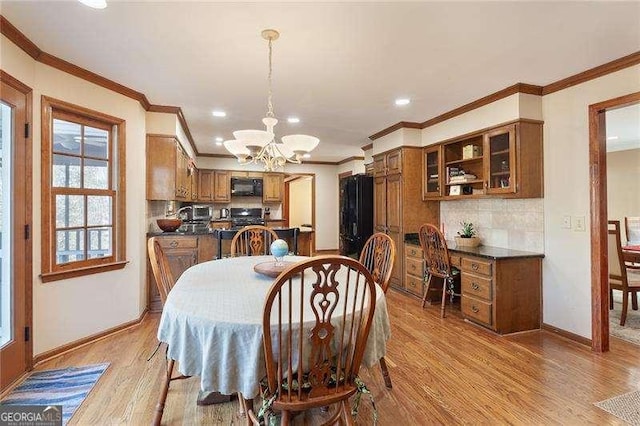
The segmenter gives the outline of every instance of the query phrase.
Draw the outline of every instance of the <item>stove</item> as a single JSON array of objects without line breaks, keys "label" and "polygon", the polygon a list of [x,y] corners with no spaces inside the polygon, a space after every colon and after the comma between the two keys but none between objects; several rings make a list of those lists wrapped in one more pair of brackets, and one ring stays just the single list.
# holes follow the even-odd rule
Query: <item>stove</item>
[{"label": "stove", "polygon": [[251,225],[263,225],[266,223],[262,217],[262,208],[230,208],[230,217],[233,227],[241,227]]}]

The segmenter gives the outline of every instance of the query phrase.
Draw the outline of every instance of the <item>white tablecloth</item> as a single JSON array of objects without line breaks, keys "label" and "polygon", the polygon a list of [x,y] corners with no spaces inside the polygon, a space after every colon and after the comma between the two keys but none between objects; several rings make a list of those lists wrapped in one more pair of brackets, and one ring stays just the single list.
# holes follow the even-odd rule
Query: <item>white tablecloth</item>
[{"label": "white tablecloth", "polygon": [[[158,339],[168,344],[168,356],[178,362],[178,371],[185,375],[201,377],[201,391],[228,394],[240,392],[247,398],[257,397],[259,390],[259,381],[265,374],[262,338],[262,321],[264,300],[271,285],[275,279],[254,272],[253,265],[274,259],[270,255],[221,259],[195,265],[184,272],[170,293],[164,307],[158,331]],[[372,366],[386,353],[386,342],[390,336],[390,328],[384,292],[376,285],[376,306],[373,322],[363,360],[363,365]],[[284,260],[295,261],[306,259],[305,257],[288,256]]]}]

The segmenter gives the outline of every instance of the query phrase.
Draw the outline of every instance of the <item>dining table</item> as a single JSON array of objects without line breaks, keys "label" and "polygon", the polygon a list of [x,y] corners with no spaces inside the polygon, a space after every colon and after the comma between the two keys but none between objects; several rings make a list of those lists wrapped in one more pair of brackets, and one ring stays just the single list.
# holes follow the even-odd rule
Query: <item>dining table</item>
[{"label": "dining table", "polygon": [[[158,339],[168,345],[167,357],[176,361],[178,371],[185,376],[199,376],[201,393],[218,392],[227,396],[239,392],[246,398],[253,398],[259,395],[260,381],[266,374],[263,344],[263,306],[269,290],[275,279],[254,271],[254,265],[275,261],[272,256],[246,256],[213,260],[192,266],[181,275],[170,292],[164,305],[157,334]],[[374,316],[363,359],[363,366],[372,367],[386,354],[386,343],[390,337],[390,325],[384,291],[376,283],[376,295]],[[298,262],[309,258],[302,256],[285,256],[285,262]],[[304,318],[305,328],[312,322]]]}]

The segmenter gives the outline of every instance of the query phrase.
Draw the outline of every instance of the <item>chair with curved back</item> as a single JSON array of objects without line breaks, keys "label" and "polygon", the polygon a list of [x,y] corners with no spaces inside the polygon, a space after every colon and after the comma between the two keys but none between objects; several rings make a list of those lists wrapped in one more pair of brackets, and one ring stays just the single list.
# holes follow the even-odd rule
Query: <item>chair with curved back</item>
[{"label": "chair with curved back", "polygon": [[[366,242],[361,252],[359,260],[372,275],[375,281],[383,290],[386,294],[388,288],[396,253],[395,243],[387,234],[378,232],[372,235]],[[393,387],[384,356],[380,361],[380,366],[387,389]]]},{"label": "chair with curved back", "polygon": [[[263,398],[271,403],[271,408],[282,413],[282,425],[289,425],[292,414],[313,408],[339,404],[338,409],[325,424],[331,424],[340,418],[346,424],[353,425],[349,398],[358,391],[357,376],[363,357],[375,309],[376,291],[374,280],[369,272],[356,260],[342,256],[329,255],[312,258],[295,264],[281,274],[270,288],[265,302],[263,314],[263,338],[265,355],[266,379],[263,383]],[[250,418],[256,423],[256,416],[250,411]]]},{"label": "chair with curved back", "polygon": [[289,248],[290,253],[297,255],[298,253],[298,238],[300,229],[296,227],[297,228],[290,228],[272,229],[277,234],[278,238],[287,241]]},{"label": "chair with curved back", "polygon": [[620,321],[621,326],[625,325],[628,307],[628,301],[630,294],[632,297],[632,304],[634,309],[638,309],[637,294],[640,290],[640,274],[637,270],[631,269],[626,265],[623,257],[620,230],[620,221],[616,220],[612,221],[608,221],[608,259],[610,299],[610,309],[613,309],[613,290],[617,290],[622,291],[623,295],[621,316]]},{"label": "chair with curved back", "polygon": [[[171,272],[168,261],[163,250],[158,238],[153,237],[148,240],[147,247],[152,270],[163,305],[163,307],[169,294],[175,283],[175,281]],[[153,425],[160,425],[169,388],[171,381],[189,378],[189,376],[180,375],[176,377],[172,377],[175,361],[171,359],[167,359],[167,365],[163,385],[154,414]],[[159,344],[149,360],[154,356],[161,344]]]},{"label": "chair with curved back", "polygon": [[441,318],[445,317],[446,296],[449,295],[452,302],[454,296],[459,296],[454,289],[454,275],[451,268],[450,257],[446,242],[444,236],[437,227],[431,224],[423,224],[419,230],[419,238],[425,262],[425,272],[428,276],[425,294],[422,303],[422,307],[424,307],[433,281],[433,276],[438,277],[443,279],[441,306]]},{"label": "chair with curved back", "polygon": [[257,256],[269,254],[270,245],[272,241],[278,239],[278,236],[273,229],[260,225],[251,225],[243,228],[238,231],[231,241],[231,257],[242,256]]}]

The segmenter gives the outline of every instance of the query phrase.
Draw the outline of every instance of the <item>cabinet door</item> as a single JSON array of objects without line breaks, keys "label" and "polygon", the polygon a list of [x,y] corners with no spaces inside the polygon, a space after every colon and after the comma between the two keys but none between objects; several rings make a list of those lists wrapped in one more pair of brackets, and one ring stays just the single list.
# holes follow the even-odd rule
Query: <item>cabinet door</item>
[{"label": "cabinet door", "polygon": [[193,167],[191,174],[190,185],[191,183],[190,189],[191,187],[191,199],[194,201],[198,200],[199,190],[199,171],[197,168]]},{"label": "cabinet door", "polygon": [[442,195],[443,182],[441,146],[424,148],[423,153],[423,200],[435,197],[438,197]]},{"label": "cabinet door", "polygon": [[282,202],[284,189],[284,178],[283,174],[277,173],[265,173],[263,176],[263,202]]},{"label": "cabinet door", "polygon": [[[386,211],[387,219],[387,227],[389,232],[401,232],[402,226],[402,182],[401,175],[398,174],[394,175],[387,176],[387,213]],[[402,245],[397,246],[402,248]]]},{"label": "cabinet door", "polygon": [[230,177],[230,173],[227,171],[213,171],[213,178],[214,184],[213,197],[214,201],[221,202],[230,202],[231,200]]},{"label": "cabinet door", "polygon": [[213,201],[213,170],[200,170],[199,172],[198,199],[202,201]]},{"label": "cabinet door", "polygon": [[174,279],[177,280],[186,269],[198,263],[198,253],[197,248],[193,248],[175,249],[165,250],[165,254],[172,274]]},{"label": "cabinet door", "polygon": [[[403,288],[403,256],[397,251],[394,261],[392,273],[390,279],[390,285],[399,288]],[[402,247],[403,241],[403,236],[402,232],[389,231],[388,234],[394,242],[396,247]]]},{"label": "cabinet door", "polygon": [[374,165],[372,161],[371,163],[365,164],[365,175],[373,177],[374,175]]},{"label": "cabinet door", "polygon": [[515,125],[510,125],[487,133],[485,136],[484,149],[486,185],[488,194],[511,193],[516,192],[516,163],[515,146],[516,140],[515,129]]},{"label": "cabinet door", "polygon": [[386,232],[387,216],[387,202],[386,181],[386,177],[376,177],[374,180],[374,228],[375,232]]},{"label": "cabinet door", "polygon": [[186,174],[186,170],[184,162],[184,156],[182,151],[178,143],[176,141],[176,163],[175,168],[176,172],[176,176],[175,195],[177,199],[184,199],[184,175]]},{"label": "cabinet door", "polygon": [[389,153],[386,156],[386,168],[387,166],[386,175],[399,174],[402,172],[402,150],[400,149]]},{"label": "cabinet door", "polygon": [[374,177],[386,176],[386,159],[385,155],[381,155],[373,158],[373,173]]}]

